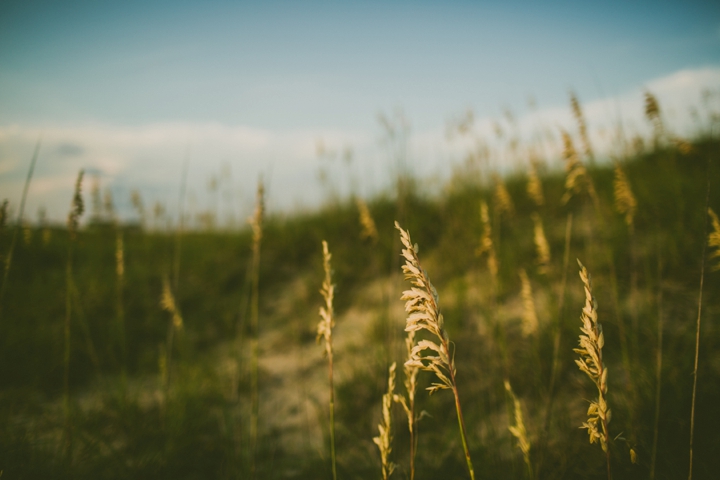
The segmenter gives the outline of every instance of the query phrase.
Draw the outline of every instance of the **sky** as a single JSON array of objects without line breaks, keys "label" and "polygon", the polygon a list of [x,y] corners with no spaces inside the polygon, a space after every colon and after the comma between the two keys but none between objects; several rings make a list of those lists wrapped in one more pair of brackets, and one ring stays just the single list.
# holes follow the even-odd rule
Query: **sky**
[{"label": "sky", "polygon": [[[42,206],[53,220],[62,220],[68,208],[77,171],[84,167],[92,180],[111,190],[123,214],[130,217],[129,192],[138,188],[148,205],[160,201],[175,210],[184,161],[188,161],[189,208],[202,209],[223,204],[224,216],[239,219],[252,207],[254,185],[261,174],[269,184],[269,207],[278,211],[313,207],[334,191],[341,195],[354,188],[369,196],[386,185],[392,165],[378,114],[408,125],[408,161],[419,173],[440,175],[464,154],[446,135],[447,124],[472,109],[478,132],[509,111],[524,125],[569,123],[568,92],[573,89],[584,104],[591,130],[623,117],[626,127],[642,130],[642,91],[652,89],[679,129],[691,130],[687,110],[692,104],[702,108],[701,90],[720,89],[720,6],[719,2],[421,1],[163,1],[6,1],[0,2],[0,195],[17,207],[34,145],[42,134],[40,153],[25,216],[33,220]],[[332,153],[353,152],[351,162],[317,157],[319,141]],[[211,177],[223,178],[215,194],[207,190]],[[328,182],[320,181],[320,169],[325,169]]]}]

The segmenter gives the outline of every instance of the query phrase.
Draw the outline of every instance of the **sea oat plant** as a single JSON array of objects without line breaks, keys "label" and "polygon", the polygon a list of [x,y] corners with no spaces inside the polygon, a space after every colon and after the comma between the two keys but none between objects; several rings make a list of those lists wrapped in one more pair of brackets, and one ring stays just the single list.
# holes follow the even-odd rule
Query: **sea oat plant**
[{"label": "sea oat plant", "polygon": [[[701,257],[701,266],[698,305],[698,311],[696,324],[695,347],[693,377],[692,400],[691,404],[690,421],[689,458],[689,469],[688,480],[692,480],[694,456],[695,411],[697,392],[700,340],[704,282],[706,259],[706,248],[712,241],[713,247],[717,239],[714,235],[717,231],[718,220],[716,216],[710,214],[711,210],[709,206],[711,177],[707,174],[707,185],[705,203],[705,210],[709,215],[705,217],[703,238],[707,235],[708,225],[708,216],[712,217],[713,227],[713,232],[709,235],[707,244],[703,242]],[[708,174],[710,169],[710,158],[708,158]]]},{"label": "sea oat plant", "polygon": [[529,440],[524,422],[521,405],[513,390],[509,381],[505,379],[504,384],[505,388],[512,400],[514,413],[514,425],[510,425],[508,429],[514,438],[516,438],[519,448],[523,454],[524,461],[527,469],[528,478],[532,480],[534,478],[532,464],[530,456],[531,444]]},{"label": "sea oat plant", "polygon": [[589,139],[585,117],[584,117],[581,105],[575,93],[571,91],[570,96],[571,108],[573,116],[578,124],[578,131],[583,147],[584,152],[591,165],[594,163],[594,153]]},{"label": "sea oat plant", "polygon": [[[708,236],[708,245],[711,249],[715,249],[709,254],[709,258],[712,262],[715,259],[720,259],[720,220],[714,211],[710,208],[708,208],[708,215],[711,217],[712,229]],[[711,266],[711,271],[720,271],[720,260],[716,264]]]},{"label": "sea oat plant", "polygon": [[[401,299],[405,301],[406,321],[406,331],[426,331],[436,338],[437,342],[432,340],[421,340],[413,347],[411,359],[407,363],[420,369],[434,373],[437,381],[433,382],[427,389],[431,395],[440,390],[451,390],[454,396],[457,417],[466,463],[471,479],[474,480],[475,475],[468,447],[466,431],[456,380],[456,369],[454,359],[454,352],[450,348],[451,342],[445,330],[443,317],[440,312],[437,291],[422,268],[417,253],[417,248],[412,243],[409,233],[401,228],[396,221],[394,226],[400,231],[400,238],[403,245],[402,254],[405,260],[402,270],[406,280],[410,281],[412,288],[403,292]],[[428,350],[433,353],[422,355]]]},{"label": "sea oat plant", "polygon": [[494,173],[492,176],[495,187],[493,197],[493,203],[496,215],[504,215],[508,218],[512,218],[515,213],[515,208],[511,197],[502,179],[498,174]]},{"label": "sea oat plant", "polygon": [[644,93],[645,99],[645,116],[653,125],[655,146],[657,146],[665,133],[665,129],[664,125],[658,100],[651,92],[647,91]]},{"label": "sea oat plant", "polygon": [[323,297],[325,304],[319,308],[320,320],[317,327],[317,342],[324,340],[324,353],[328,360],[329,383],[330,391],[329,399],[330,419],[330,435],[331,463],[333,479],[337,479],[336,466],[335,436],[334,399],[333,366],[333,354],[332,333],[334,325],[334,312],[333,308],[334,290],[334,286],[332,282],[331,256],[327,243],[324,239],[322,243],[323,253],[323,266],[325,277],[320,292]]},{"label": "sea oat plant", "polygon": [[414,480],[415,472],[415,455],[417,444],[416,419],[415,416],[415,396],[417,388],[417,376],[419,372],[417,365],[411,362],[413,349],[415,345],[415,330],[409,330],[405,339],[407,352],[407,361],[403,366],[404,376],[404,384],[406,391],[407,397],[400,395],[394,395],[394,400],[402,405],[408,421],[408,427],[410,439],[410,480]]},{"label": "sea oat plant", "polygon": [[536,206],[541,207],[545,204],[545,200],[543,192],[542,185],[538,172],[538,161],[534,159],[531,159],[528,174],[527,192],[530,199],[532,199]]},{"label": "sea oat plant", "polygon": [[250,425],[251,447],[251,477],[255,478],[259,417],[259,285],[260,250],[263,234],[264,206],[264,183],[259,179],[256,197],[256,206],[253,214],[248,220],[252,230],[251,298],[250,307],[251,339],[251,419]]},{"label": "sea oat plant", "polygon": [[84,204],[82,194],[82,183],[84,171],[80,170],[76,181],[73,198],[71,204],[71,209],[68,216],[67,225],[69,237],[66,270],[66,311],[64,327],[64,371],[63,394],[63,401],[65,421],[64,438],[66,459],[71,462],[72,454],[72,428],[70,420],[70,391],[69,376],[71,352],[71,298],[73,285],[72,272],[72,264],[73,244],[76,238],[80,218],[84,211]]},{"label": "sea oat plant", "polygon": [[581,371],[588,375],[598,389],[598,398],[591,401],[588,411],[588,421],[583,423],[581,428],[588,430],[590,444],[598,442],[606,455],[608,480],[611,477],[608,424],[612,415],[607,403],[607,377],[608,371],[603,361],[602,354],[602,349],[604,345],[604,335],[597,314],[597,303],[592,294],[592,287],[590,275],[579,259],[578,264],[580,268],[580,277],[584,285],[585,297],[585,304],[582,311],[581,319],[583,324],[579,338],[579,347],[572,350],[581,356],[575,362]]},{"label": "sea oat plant", "polygon": [[[16,244],[19,231],[23,224],[23,217],[26,200],[30,184],[38,157],[41,143],[41,139],[38,139],[28,171],[22,194],[18,216],[8,252],[5,256],[4,261],[3,276],[2,285],[0,285],[0,319],[2,311],[2,303],[8,282],[9,274],[12,263],[13,255]],[[7,221],[8,201],[4,200],[2,207],[2,223],[3,227]]]},{"label": "sea oat plant", "polygon": [[522,323],[522,335],[526,337],[536,334],[538,329],[538,321],[532,289],[527,273],[524,269],[520,269],[519,272],[522,287],[521,294],[523,306]]},{"label": "sea oat plant", "polygon": [[536,262],[538,266],[538,272],[542,274],[547,274],[550,269],[551,256],[549,244],[546,238],[541,218],[539,214],[533,213],[531,217],[534,224],[534,233],[533,238],[536,249],[537,257]]},{"label": "sea oat plant", "polygon": [[356,201],[359,213],[359,219],[362,230],[361,231],[361,238],[370,240],[374,245],[378,240],[378,234],[375,222],[367,205],[359,196]]},{"label": "sea oat plant", "polygon": [[172,291],[169,279],[163,276],[162,292],[160,300],[160,305],[163,310],[169,313],[171,317],[171,321],[168,328],[167,342],[164,348],[165,357],[164,362],[164,368],[161,368],[161,378],[165,396],[167,397],[170,379],[170,374],[174,337],[175,331],[182,331],[183,327],[183,320]]},{"label": "sea oat plant", "polygon": [[388,377],[388,391],[383,395],[382,402],[382,418],[381,422],[378,426],[379,435],[373,438],[373,442],[377,445],[381,456],[381,460],[382,476],[383,480],[388,480],[395,468],[395,464],[390,459],[390,455],[392,451],[392,418],[391,409],[394,398],[396,362],[393,362],[389,368]]},{"label": "sea oat plant", "polygon": [[616,211],[625,217],[624,219],[632,235],[634,228],[634,218],[637,207],[637,202],[633,193],[626,175],[619,163],[615,162],[614,179],[613,186]]},{"label": "sea oat plant", "polygon": [[599,201],[592,181],[585,167],[581,162],[569,134],[564,129],[561,133],[563,141],[563,157],[565,161],[567,175],[565,185],[565,192],[562,197],[562,203],[566,205],[573,196],[583,193],[587,193],[590,197],[595,207],[596,211],[599,211]]},{"label": "sea oat plant", "polygon": [[481,208],[480,210],[483,229],[479,248],[475,251],[478,256],[485,254],[487,255],[487,267],[491,274],[495,289],[497,289],[498,273],[498,263],[492,238],[492,230],[487,203],[483,200],[481,203]]}]

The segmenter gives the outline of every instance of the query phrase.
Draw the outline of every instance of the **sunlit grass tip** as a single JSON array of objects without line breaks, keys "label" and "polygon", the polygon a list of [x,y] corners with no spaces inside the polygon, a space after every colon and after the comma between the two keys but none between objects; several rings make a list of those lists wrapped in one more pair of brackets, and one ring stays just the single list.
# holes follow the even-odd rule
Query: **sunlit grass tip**
[{"label": "sunlit grass tip", "polygon": [[390,455],[392,451],[392,418],[391,409],[394,398],[396,364],[394,361],[389,368],[388,377],[388,389],[382,398],[382,419],[378,427],[379,435],[373,438],[373,442],[377,445],[381,455],[382,475],[383,480],[388,480],[395,468],[395,464],[390,459]]}]

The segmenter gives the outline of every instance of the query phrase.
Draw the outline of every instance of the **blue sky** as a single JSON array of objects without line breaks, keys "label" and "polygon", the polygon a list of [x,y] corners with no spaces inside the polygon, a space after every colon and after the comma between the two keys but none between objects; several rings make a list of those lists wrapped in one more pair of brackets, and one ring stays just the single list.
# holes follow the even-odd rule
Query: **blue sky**
[{"label": "blue sky", "polygon": [[[401,107],[416,133],[442,129],[448,119],[471,107],[479,118],[499,117],[507,106],[520,116],[528,111],[527,97],[534,96],[539,110],[566,107],[570,87],[585,103],[621,96],[681,71],[720,68],[720,2],[542,2],[520,1],[495,2],[429,1],[296,2],[86,1],[7,1],[0,3],[0,130],[0,186],[13,200],[33,147],[30,139],[47,130],[58,148],[64,131],[75,145],[92,127],[126,136],[147,135],[147,129],[179,124],[191,131],[207,128],[240,128],[252,138],[327,138],[369,150],[379,135],[377,113]],[[38,167],[39,178],[67,178],[78,165],[97,169],[104,177],[104,183],[119,188],[134,181],[141,187],[161,191],[163,181],[136,169],[156,158],[158,167],[171,165],[174,170],[188,146],[179,140],[140,154],[137,147],[120,150],[116,141],[84,148],[113,162],[87,158],[73,162],[44,146],[48,168]],[[250,178],[270,165],[280,184],[283,172],[301,172],[311,180],[316,168],[301,154],[290,160],[292,149],[246,150],[229,145],[201,156],[202,139],[192,148],[198,177],[204,178],[226,161]],[[296,191],[278,204],[286,206],[303,196]],[[59,199],[70,188],[55,191]],[[254,152],[255,164],[244,157]],[[42,201],[42,190],[34,197]]]}]

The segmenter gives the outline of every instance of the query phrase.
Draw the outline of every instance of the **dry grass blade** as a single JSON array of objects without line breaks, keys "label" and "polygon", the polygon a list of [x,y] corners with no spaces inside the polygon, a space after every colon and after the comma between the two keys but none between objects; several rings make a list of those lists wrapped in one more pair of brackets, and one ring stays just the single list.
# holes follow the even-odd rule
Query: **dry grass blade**
[{"label": "dry grass blade", "polygon": [[[710,253],[709,257],[711,260],[720,258],[720,221],[714,211],[710,208],[708,208],[708,213],[711,219],[712,225],[712,230],[708,236],[708,246],[715,250]],[[720,261],[715,265],[710,267],[712,271],[720,271]]]},{"label": "dry grass blade", "polygon": [[538,327],[538,321],[532,289],[529,279],[525,270],[520,268],[519,275],[521,279],[522,288],[521,293],[523,306],[522,323],[522,332],[525,337],[536,334],[537,333]]},{"label": "dry grass blade", "polygon": [[566,169],[567,175],[565,185],[565,192],[562,198],[562,203],[566,205],[573,196],[586,192],[597,206],[598,201],[594,186],[589,176],[585,167],[581,162],[570,136],[566,131],[562,131],[563,147],[563,157],[566,163]]},{"label": "dry grass blade", "polygon": [[492,230],[487,203],[483,200],[481,203],[481,218],[483,229],[480,245],[476,251],[477,256],[485,254],[487,255],[487,266],[495,283],[497,281],[498,269],[498,263],[492,239]]},{"label": "dry grass blade", "polygon": [[534,243],[536,248],[537,256],[538,272],[542,274],[548,274],[550,267],[551,257],[550,248],[544,232],[542,221],[540,217],[537,213],[532,213],[532,219],[534,223]]},{"label": "dry grass blade", "polygon": [[509,381],[505,379],[504,385],[513,402],[514,410],[514,420],[515,424],[508,427],[509,431],[516,439],[519,447],[523,454],[524,460],[526,464],[529,479],[534,478],[530,456],[531,444],[529,440],[523,418],[522,409],[520,402],[517,398],[513,391]]},{"label": "dry grass blade", "polygon": [[493,174],[493,181],[495,185],[493,199],[494,209],[497,215],[505,215],[509,218],[513,217],[515,213],[514,205],[511,197],[504,183],[498,174]]},{"label": "dry grass blade", "polygon": [[163,279],[163,284],[162,293],[160,301],[160,305],[163,310],[171,314],[173,327],[177,330],[183,330],[183,320],[178,308],[167,277],[166,275]]},{"label": "dry grass blade", "polygon": [[430,333],[436,340],[421,340],[413,347],[410,358],[405,364],[434,373],[437,380],[427,388],[430,394],[443,390],[453,390],[459,427],[466,461],[470,476],[474,480],[474,472],[467,444],[467,437],[455,378],[456,372],[453,352],[449,348],[450,340],[445,330],[443,317],[440,312],[437,292],[420,264],[416,248],[412,243],[408,232],[403,230],[396,221],[394,226],[400,231],[400,238],[403,245],[402,254],[405,260],[402,270],[406,280],[410,281],[412,288],[403,292],[401,299],[405,301],[405,310],[407,314],[405,330],[409,332],[424,330]]},{"label": "dry grass blade", "polygon": [[588,411],[588,421],[583,423],[582,428],[587,429],[590,443],[598,441],[606,455],[607,461],[608,476],[610,479],[610,462],[608,445],[609,439],[608,429],[611,413],[607,403],[607,371],[602,358],[602,349],[604,345],[604,337],[597,313],[597,303],[592,294],[592,287],[589,273],[579,260],[580,276],[584,286],[585,296],[585,304],[582,311],[581,319],[583,324],[579,338],[579,347],[573,351],[581,356],[575,361],[581,371],[588,375],[598,389],[598,398],[591,401]]},{"label": "dry grass blade", "polygon": [[260,251],[263,234],[263,223],[265,210],[264,203],[264,185],[261,178],[258,183],[255,209],[253,214],[248,220],[253,233],[252,238],[251,290],[250,314],[251,332],[251,418],[250,426],[251,448],[251,478],[255,479],[256,471],[256,461],[259,418],[259,283]]},{"label": "dry grass blade", "polygon": [[331,260],[332,256],[329,252],[327,242],[322,240],[323,256],[323,264],[325,276],[320,292],[326,304],[320,307],[319,312],[321,319],[318,324],[317,329],[317,342],[319,343],[321,339],[324,339],[325,354],[330,358],[333,354],[332,343],[332,330],[334,326],[333,310],[334,288],[332,281]]},{"label": "dry grass blade", "polygon": [[577,97],[574,92],[571,92],[570,97],[572,113],[578,125],[578,129],[585,153],[590,162],[594,162],[594,156],[587,131],[587,125],[583,114],[581,105]]},{"label": "dry grass blade", "polygon": [[545,202],[541,181],[537,170],[538,170],[537,160],[531,160],[528,175],[527,191],[528,195],[538,207],[543,206]]},{"label": "dry grass blade", "polygon": [[394,361],[389,368],[388,385],[388,391],[383,395],[382,402],[382,420],[378,427],[379,435],[373,438],[373,442],[378,446],[381,456],[382,474],[383,480],[388,480],[395,468],[395,464],[390,461],[390,455],[392,451],[392,420],[391,409],[394,398],[396,364]]},{"label": "dry grass blade", "polygon": [[415,456],[417,440],[415,429],[415,395],[417,388],[417,376],[419,372],[419,368],[414,364],[410,362],[415,342],[415,330],[407,331],[406,341],[407,357],[407,361],[403,366],[404,375],[405,375],[404,381],[407,397],[400,395],[394,395],[394,401],[401,404],[408,420],[408,427],[410,438],[410,480],[414,480],[415,468]]},{"label": "dry grass blade", "polygon": [[664,133],[664,127],[659,104],[656,97],[651,92],[647,91],[644,93],[645,99],[645,117],[653,124],[655,140],[657,143]]},{"label": "dry grass blade", "polygon": [[324,299],[325,305],[321,306],[319,310],[320,318],[317,328],[317,343],[324,339],[324,353],[328,359],[330,392],[329,406],[330,410],[330,431],[331,459],[333,478],[337,479],[336,466],[335,437],[334,406],[333,361],[332,330],[334,326],[334,312],[333,308],[334,292],[334,286],[332,282],[331,255],[329,251],[327,242],[322,240],[323,256],[324,280],[320,292]]},{"label": "dry grass blade", "polygon": [[378,240],[378,234],[376,226],[369,209],[366,203],[362,199],[358,197],[357,201],[357,205],[359,213],[359,218],[362,229],[361,232],[361,238],[370,240],[375,244]]},{"label": "dry grass blade", "polygon": [[618,162],[616,162],[614,172],[614,182],[613,182],[615,202],[615,208],[620,214],[625,216],[625,222],[632,231],[634,224],[634,217],[637,206],[637,202],[632,192],[629,182],[625,173]]}]

